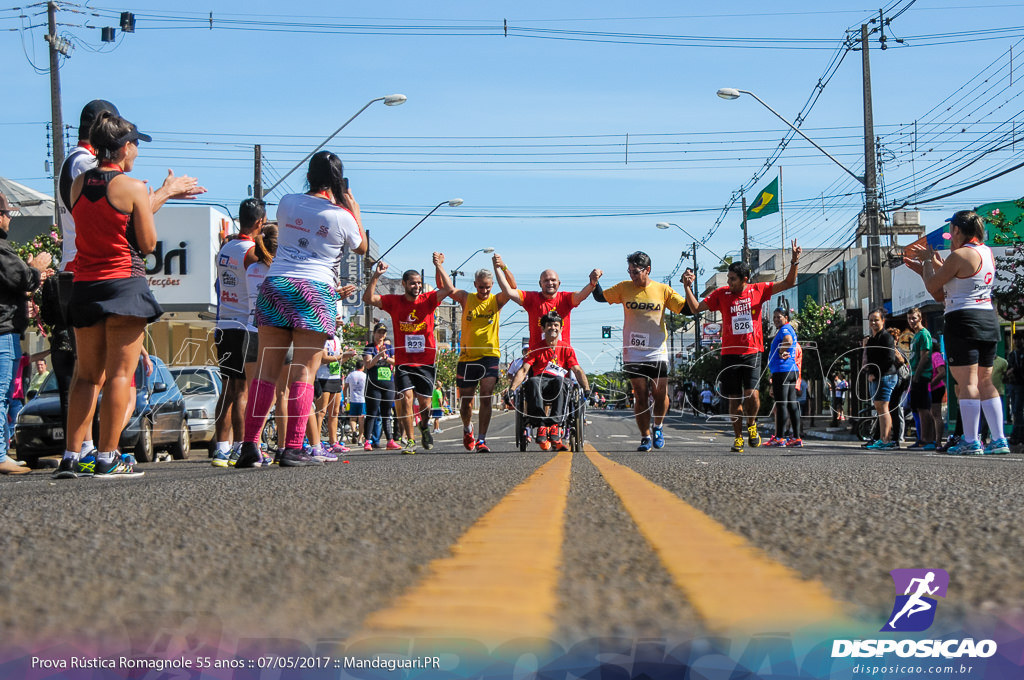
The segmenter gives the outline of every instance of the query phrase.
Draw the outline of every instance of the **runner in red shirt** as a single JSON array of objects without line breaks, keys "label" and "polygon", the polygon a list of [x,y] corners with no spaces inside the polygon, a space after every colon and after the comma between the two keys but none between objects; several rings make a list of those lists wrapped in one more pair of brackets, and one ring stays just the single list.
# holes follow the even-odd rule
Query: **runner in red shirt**
[{"label": "runner in red shirt", "polygon": [[434,445],[428,424],[436,371],[435,362],[437,349],[434,331],[434,312],[444,298],[450,295],[454,287],[443,265],[445,256],[435,251],[433,257],[439,289],[424,294],[422,278],[417,270],[404,271],[402,281],[404,295],[379,295],[375,292],[377,281],[389,268],[384,261],[379,261],[363,296],[364,302],[390,313],[395,340],[395,371],[394,376],[398,416],[404,434],[402,454],[415,454],[414,425],[415,400],[418,404],[418,412],[421,416],[420,429],[424,449],[429,450]]},{"label": "runner in red shirt", "polygon": [[[564,451],[568,449],[561,439],[559,424],[562,420],[567,398],[574,387],[568,376],[571,371],[585,392],[590,392],[586,375],[578,363],[575,352],[567,342],[560,339],[561,319],[556,311],[548,311],[541,320],[545,342],[541,347],[528,352],[524,357],[522,365],[515,375],[511,386],[513,390],[526,381],[525,403],[529,419],[539,423],[536,440],[542,450]],[[544,410],[545,402],[550,403],[550,413],[545,417]]]},{"label": "runner in red shirt", "polygon": [[750,269],[745,263],[735,262],[729,265],[727,277],[728,285],[717,289],[699,303],[691,288],[697,277],[691,269],[685,270],[682,279],[689,308],[695,313],[711,310],[722,314],[722,369],[719,376],[723,396],[727,397],[735,436],[732,452],[743,452],[742,420],[745,414],[747,421],[748,440],[751,447],[758,447],[761,442],[756,423],[759,404],[758,384],[761,372],[761,358],[764,348],[761,319],[762,305],[770,300],[773,294],[791,288],[796,284],[799,258],[802,250],[793,239],[791,266],[786,279],[780,282],[749,284]]},{"label": "runner in red shirt", "polygon": [[525,309],[528,315],[531,350],[540,348],[545,344],[540,320],[543,315],[550,311],[557,311],[562,321],[562,340],[568,344],[570,340],[570,315],[573,309],[583,302],[592,292],[597,284],[599,276],[596,269],[591,271],[589,283],[577,293],[559,292],[560,281],[556,272],[550,269],[544,270],[541,274],[539,283],[541,290],[537,292],[526,292],[512,286],[507,277],[508,268],[504,264],[500,255],[496,254],[493,257],[496,278],[501,289],[511,300]]}]

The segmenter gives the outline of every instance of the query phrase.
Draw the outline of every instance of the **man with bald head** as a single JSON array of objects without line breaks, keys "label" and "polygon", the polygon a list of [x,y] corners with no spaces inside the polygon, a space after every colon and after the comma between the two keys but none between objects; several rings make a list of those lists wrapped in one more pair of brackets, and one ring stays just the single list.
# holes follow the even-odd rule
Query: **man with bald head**
[{"label": "man with bald head", "polygon": [[600,273],[595,269],[589,274],[589,283],[577,293],[559,292],[560,281],[556,272],[550,268],[541,272],[539,284],[541,291],[521,291],[509,282],[509,272],[500,255],[495,254],[493,258],[495,269],[495,275],[502,292],[509,296],[510,300],[523,307],[527,313],[529,322],[530,350],[537,350],[545,345],[540,319],[549,311],[557,311],[562,320],[561,338],[568,344],[570,340],[570,312],[590,295],[597,284]]}]

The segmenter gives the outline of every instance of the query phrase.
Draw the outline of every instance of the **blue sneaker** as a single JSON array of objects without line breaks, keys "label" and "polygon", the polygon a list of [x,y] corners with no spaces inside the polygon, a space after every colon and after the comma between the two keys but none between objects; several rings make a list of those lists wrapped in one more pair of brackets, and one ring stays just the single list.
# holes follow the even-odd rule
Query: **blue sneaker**
[{"label": "blue sneaker", "polygon": [[882,440],[876,440],[863,447],[869,450],[879,450],[884,448],[885,444]]},{"label": "blue sneaker", "polygon": [[98,460],[96,461],[94,478],[99,479],[140,477],[146,474],[142,471],[137,471],[133,468],[136,463],[134,456],[130,454],[122,454],[109,463],[104,463]]},{"label": "blue sneaker", "polygon": [[983,450],[984,455],[998,455],[1010,453],[1009,445],[1007,439],[1005,438],[993,439]]},{"label": "blue sneaker", "polygon": [[646,452],[652,450],[652,438],[649,436],[643,436],[640,444],[637,449],[638,452]]},{"label": "blue sneaker", "polygon": [[230,461],[230,452],[222,452],[218,451],[214,456],[211,461],[212,466],[224,468],[229,467]]},{"label": "blue sneaker", "polygon": [[660,449],[664,447],[665,441],[662,427],[657,426],[653,428],[653,447],[656,449]]},{"label": "blue sneaker", "polygon": [[962,438],[959,442],[945,451],[949,455],[984,455],[984,450],[979,441],[969,442]]},{"label": "blue sneaker", "polygon": [[95,453],[89,453],[79,458],[75,470],[78,477],[91,477],[95,475],[96,461]]}]

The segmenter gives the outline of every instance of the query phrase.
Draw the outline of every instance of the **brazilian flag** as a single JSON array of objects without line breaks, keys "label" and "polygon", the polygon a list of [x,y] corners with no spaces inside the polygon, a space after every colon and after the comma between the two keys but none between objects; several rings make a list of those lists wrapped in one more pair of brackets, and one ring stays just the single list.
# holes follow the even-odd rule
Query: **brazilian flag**
[{"label": "brazilian flag", "polygon": [[747,220],[756,219],[774,213],[779,212],[779,190],[778,186],[779,180],[777,178],[761,191],[751,205],[748,207],[746,216]]}]

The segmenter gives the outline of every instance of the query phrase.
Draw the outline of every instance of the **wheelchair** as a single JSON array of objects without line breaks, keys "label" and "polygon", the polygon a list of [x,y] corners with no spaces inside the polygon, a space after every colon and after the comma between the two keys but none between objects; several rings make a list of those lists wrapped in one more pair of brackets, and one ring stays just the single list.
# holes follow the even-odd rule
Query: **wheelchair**
[{"label": "wheelchair", "polygon": [[[562,432],[562,438],[570,450],[574,452],[582,451],[585,440],[585,431],[587,399],[580,385],[573,384],[570,393],[566,399],[565,412],[559,426]],[[525,452],[532,438],[530,434],[530,428],[539,424],[526,415],[525,392],[522,385],[513,395],[513,402],[515,409],[515,426],[516,445],[520,451]]]}]

